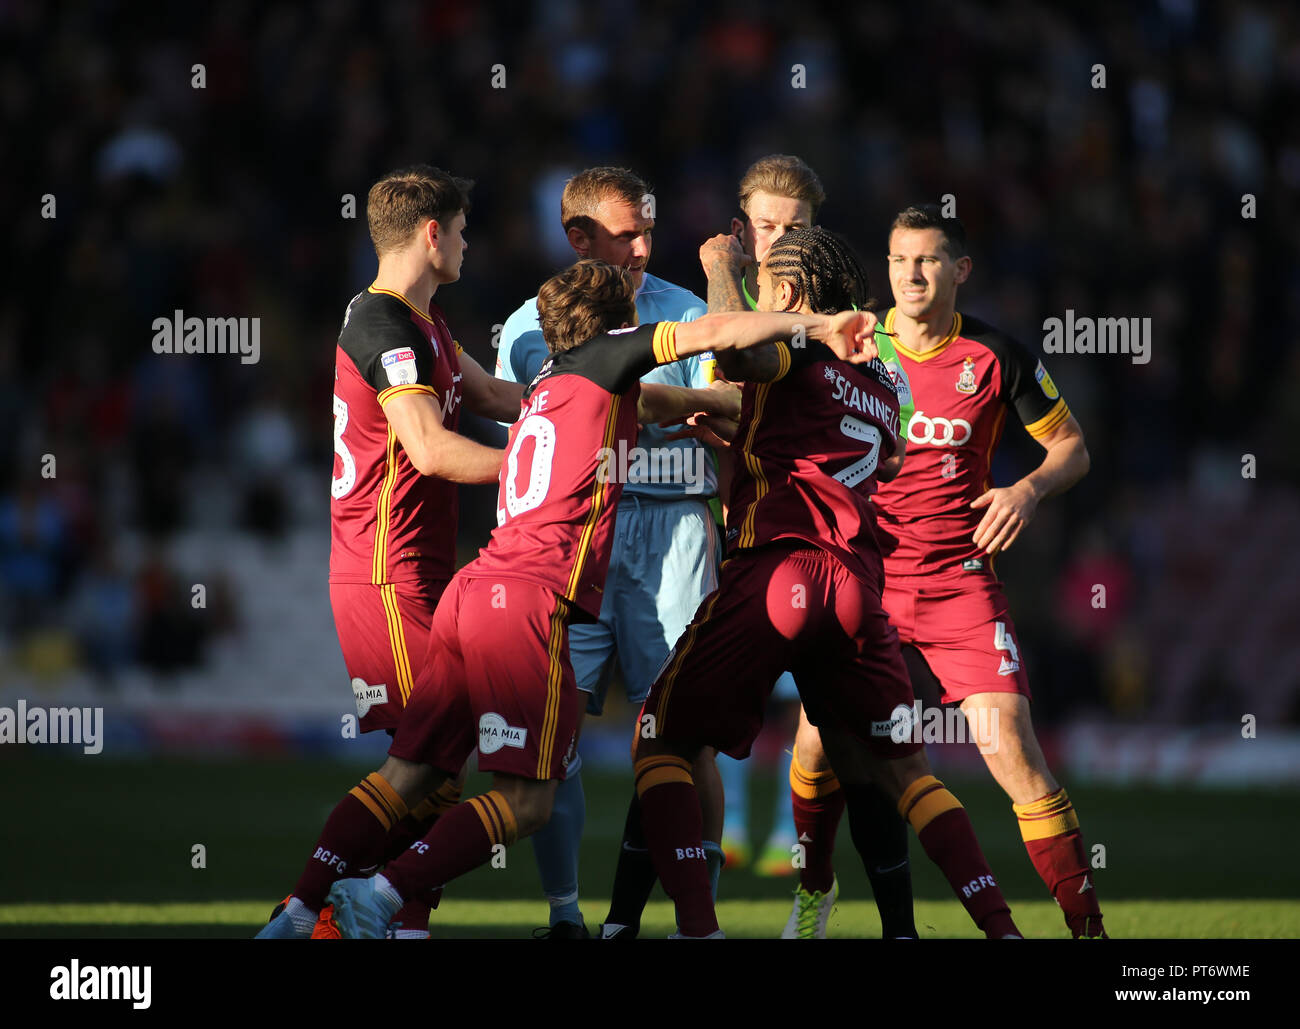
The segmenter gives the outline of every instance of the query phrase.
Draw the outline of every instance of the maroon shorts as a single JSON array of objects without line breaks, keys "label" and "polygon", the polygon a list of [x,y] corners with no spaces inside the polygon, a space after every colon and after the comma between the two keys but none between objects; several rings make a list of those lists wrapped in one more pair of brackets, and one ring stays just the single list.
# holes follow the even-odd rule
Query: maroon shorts
[{"label": "maroon shorts", "polygon": [[788,669],[794,676],[809,720],[815,725],[847,729],[884,759],[906,757],[921,748],[919,743],[891,739],[896,707],[911,707],[914,698],[896,634],[882,608],[877,591],[854,576],[835,557],[820,549],[771,545],[740,552],[722,565],[719,589],[705,600],[674,649],[648,696],[642,717],[654,716],[652,729],[661,740],[713,745],[738,760],[747,756],[760,729],[766,700],[777,678]]},{"label": "maroon shorts", "polygon": [[974,577],[942,583],[923,579],[924,585],[897,579],[887,580],[881,600],[903,644],[916,646],[941,686],[941,703],[959,702],[972,694],[990,692],[1018,693],[1031,698],[1027,675],[1001,583],[989,578]]},{"label": "maroon shorts", "polygon": [[568,605],[551,590],[536,584],[492,576],[476,577],[457,574],[438,606],[428,641],[428,656],[388,753],[455,774],[477,745],[479,752],[478,769],[540,780],[563,779],[571,756],[580,702],[568,653]]},{"label": "maroon shorts", "polygon": [[379,586],[370,584],[330,583],[330,597],[337,632],[356,704],[360,730],[394,729],[411,694],[425,652],[435,610],[447,581],[413,581]]}]

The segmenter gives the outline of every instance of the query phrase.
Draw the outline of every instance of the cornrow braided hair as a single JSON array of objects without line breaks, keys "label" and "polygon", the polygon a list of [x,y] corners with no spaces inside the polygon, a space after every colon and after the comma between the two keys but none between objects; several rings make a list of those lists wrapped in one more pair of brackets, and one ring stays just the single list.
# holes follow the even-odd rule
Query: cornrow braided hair
[{"label": "cornrow braided hair", "polygon": [[827,314],[853,309],[862,310],[876,306],[869,294],[868,276],[858,256],[843,237],[820,227],[791,229],[774,242],[763,263],[774,280],[788,281],[794,289],[794,303],[805,300],[814,313]]}]

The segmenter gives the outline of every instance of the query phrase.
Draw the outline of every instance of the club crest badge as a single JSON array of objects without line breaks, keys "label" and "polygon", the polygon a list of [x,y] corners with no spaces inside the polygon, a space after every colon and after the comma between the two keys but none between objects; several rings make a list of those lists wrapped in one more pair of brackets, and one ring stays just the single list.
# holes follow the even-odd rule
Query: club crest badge
[{"label": "club crest badge", "polygon": [[974,359],[970,355],[964,358],[963,369],[954,387],[959,393],[972,394],[976,392],[977,387],[974,368]]}]

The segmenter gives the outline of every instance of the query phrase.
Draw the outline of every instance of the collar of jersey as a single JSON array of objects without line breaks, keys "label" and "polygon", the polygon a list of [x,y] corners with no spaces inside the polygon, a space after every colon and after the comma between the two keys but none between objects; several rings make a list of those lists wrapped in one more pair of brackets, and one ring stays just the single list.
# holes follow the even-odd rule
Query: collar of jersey
[{"label": "collar of jersey", "polygon": [[380,293],[391,296],[399,300],[414,312],[431,325],[435,324],[432,318],[426,312],[422,312],[412,304],[406,296],[399,292],[379,287],[372,284],[368,288],[369,293]]},{"label": "collar of jersey", "polygon": [[[892,339],[895,349],[901,352],[911,360],[917,362],[928,361],[942,353],[952,342],[960,336],[962,318],[959,312],[954,311],[954,316],[951,330],[937,346],[923,353],[919,353],[906,346],[897,338]],[[885,332],[892,332],[895,318],[896,308],[891,307],[887,313],[884,324]]]},{"label": "collar of jersey", "polygon": [[650,284],[650,280],[654,278],[656,284],[662,281],[650,275],[650,273],[643,271],[642,283],[637,289],[634,295],[634,302],[639,299],[641,295]]}]

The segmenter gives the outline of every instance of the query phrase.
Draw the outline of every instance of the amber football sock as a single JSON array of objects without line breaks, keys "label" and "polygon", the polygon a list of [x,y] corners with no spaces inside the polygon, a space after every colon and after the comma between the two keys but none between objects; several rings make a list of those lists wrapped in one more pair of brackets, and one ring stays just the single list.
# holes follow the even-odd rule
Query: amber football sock
[{"label": "amber football sock", "polygon": [[705,937],[718,930],[702,838],[702,817],[689,762],[684,759],[666,755],[639,759],[635,766],[636,788],[640,799],[645,837],[660,881],[676,906],[677,921],[681,934],[688,937]]},{"label": "amber football sock", "polygon": [[381,860],[390,831],[407,815],[406,804],[383,776],[376,772],[366,777],[343,798],[329,815],[313,854],[292,893],[310,909],[318,911],[323,907],[330,888],[337,879],[370,874]]},{"label": "amber football sock", "polygon": [[898,804],[898,811],[912,826],[928,857],[941,869],[955,893],[975,923],[989,938],[996,939],[1010,935],[1021,936],[1011,917],[1009,908],[981,851],[968,816],[957,799],[933,775],[919,777],[904,792]]},{"label": "amber football sock", "polygon": [[1062,910],[1068,927],[1074,938],[1104,936],[1102,916],[1093,883],[1077,817],[1064,788],[1028,804],[1013,806],[1027,851],[1037,871]]}]

